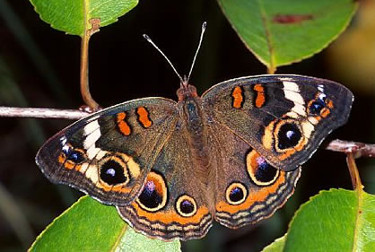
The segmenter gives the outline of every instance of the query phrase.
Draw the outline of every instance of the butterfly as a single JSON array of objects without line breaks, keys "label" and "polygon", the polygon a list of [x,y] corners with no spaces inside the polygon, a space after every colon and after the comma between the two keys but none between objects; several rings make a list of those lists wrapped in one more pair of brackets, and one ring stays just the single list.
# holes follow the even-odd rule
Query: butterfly
[{"label": "butterfly", "polygon": [[334,129],[344,124],[348,119],[354,95],[342,85],[332,81],[300,75],[260,75],[231,79],[215,85],[199,96],[195,87],[185,79],[180,78],[181,84],[177,91],[178,101],[165,98],[154,97],[131,100],[96,112],[74,123],[56,134],[43,145],[36,156],[36,162],[46,177],[53,182],[65,184],[78,189],[105,204],[116,206],[120,216],[136,230],[149,236],[169,240],[177,238],[184,240],[204,237],[214,220],[230,228],[236,228],[255,223],[270,216],[287,201],[293,192],[301,172],[300,165],[307,161],[327,135]]}]

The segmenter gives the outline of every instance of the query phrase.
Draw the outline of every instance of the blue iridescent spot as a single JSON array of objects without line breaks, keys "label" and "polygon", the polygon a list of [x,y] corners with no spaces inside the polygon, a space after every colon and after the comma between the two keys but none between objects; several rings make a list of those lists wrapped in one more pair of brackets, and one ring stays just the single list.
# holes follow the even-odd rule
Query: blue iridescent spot
[{"label": "blue iridescent spot", "polygon": [[314,102],[312,102],[309,108],[309,110],[310,114],[317,115],[319,115],[322,109],[326,107],[326,95],[322,93],[318,97]]},{"label": "blue iridescent spot", "polygon": [[321,110],[325,107],[325,103],[324,103],[320,100],[316,100],[318,101],[314,101],[310,106],[309,110],[311,114],[315,115],[319,115]]},{"label": "blue iridescent spot", "polygon": [[82,153],[78,151],[72,151],[68,157],[67,159],[73,161],[75,163],[80,163],[84,161],[84,157],[83,153]]},{"label": "blue iridescent spot", "polygon": [[157,207],[161,204],[163,199],[163,195],[161,195],[157,192],[155,183],[151,180],[148,180],[145,185],[143,190],[138,199],[142,204],[148,208],[152,209]]},{"label": "blue iridescent spot", "polygon": [[66,160],[70,161],[77,164],[82,162],[85,160],[85,156],[81,151],[72,149],[73,148],[65,144],[62,149],[62,153],[64,153],[66,157]]},{"label": "blue iridescent spot", "polygon": [[244,196],[244,193],[242,189],[236,186],[237,187],[232,188],[229,194],[229,197],[232,202],[238,202],[242,200],[243,200]]},{"label": "blue iridescent spot", "polygon": [[187,214],[189,214],[193,212],[194,210],[194,204],[188,200],[183,200],[180,205],[180,209],[182,213]]},{"label": "blue iridescent spot", "polygon": [[254,175],[257,180],[264,183],[268,182],[273,180],[278,172],[277,169],[272,166],[262,157],[258,157],[256,160],[258,165],[258,167]]}]

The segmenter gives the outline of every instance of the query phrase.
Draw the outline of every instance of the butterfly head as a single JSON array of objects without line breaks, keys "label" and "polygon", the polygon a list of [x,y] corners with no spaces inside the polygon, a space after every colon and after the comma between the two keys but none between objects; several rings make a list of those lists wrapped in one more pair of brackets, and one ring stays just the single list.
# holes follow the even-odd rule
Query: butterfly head
[{"label": "butterfly head", "polygon": [[178,101],[186,100],[188,98],[196,97],[198,96],[196,87],[194,85],[190,84],[189,84],[187,79],[185,79],[185,80],[181,82],[180,87],[177,91]]}]

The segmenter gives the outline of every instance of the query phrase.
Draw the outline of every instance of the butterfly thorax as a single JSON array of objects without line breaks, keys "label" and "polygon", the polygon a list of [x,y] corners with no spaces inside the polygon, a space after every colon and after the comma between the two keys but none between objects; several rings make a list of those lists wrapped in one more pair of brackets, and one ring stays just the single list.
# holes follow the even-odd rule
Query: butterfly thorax
[{"label": "butterfly thorax", "polygon": [[209,169],[209,157],[207,147],[207,135],[204,122],[205,116],[202,110],[202,103],[201,99],[197,94],[196,88],[192,85],[188,84],[187,85],[183,85],[178,89],[177,94],[179,98],[179,105],[180,115],[186,127],[186,131],[189,144],[192,152],[195,167],[196,176],[203,179],[207,178]]}]

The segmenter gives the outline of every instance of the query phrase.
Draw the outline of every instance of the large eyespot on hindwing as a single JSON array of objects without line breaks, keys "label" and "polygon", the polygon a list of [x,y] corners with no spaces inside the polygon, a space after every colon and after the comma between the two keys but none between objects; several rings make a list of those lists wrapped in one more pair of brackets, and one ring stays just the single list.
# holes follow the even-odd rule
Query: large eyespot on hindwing
[{"label": "large eyespot on hindwing", "polygon": [[162,175],[152,170],[147,176],[143,189],[141,193],[136,200],[139,206],[144,210],[150,212],[154,212],[158,211],[164,207],[167,203],[168,195],[168,191],[165,180]]},{"label": "large eyespot on hindwing", "polygon": [[239,182],[232,182],[227,188],[225,194],[226,200],[229,204],[234,205],[238,205],[243,203],[246,199],[248,195],[248,193],[247,189],[245,185]]},{"label": "large eyespot on hindwing", "polygon": [[64,165],[64,167],[68,169],[73,169],[75,166],[77,170],[83,162],[87,160],[87,157],[84,151],[84,150],[77,148],[73,148],[70,144],[66,144],[62,147],[60,155],[58,157],[58,162]]},{"label": "large eyespot on hindwing", "polygon": [[274,167],[269,164],[261,155],[254,150],[252,150],[247,154],[246,159],[246,165],[248,174],[253,182],[257,185],[260,186],[268,186],[273,184],[278,178],[280,174],[280,171]]},{"label": "large eyespot on hindwing", "polygon": [[183,217],[190,217],[197,213],[197,205],[195,201],[191,196],[185,195],[180,195],[176,201],[175,206],[177,213]]}]

